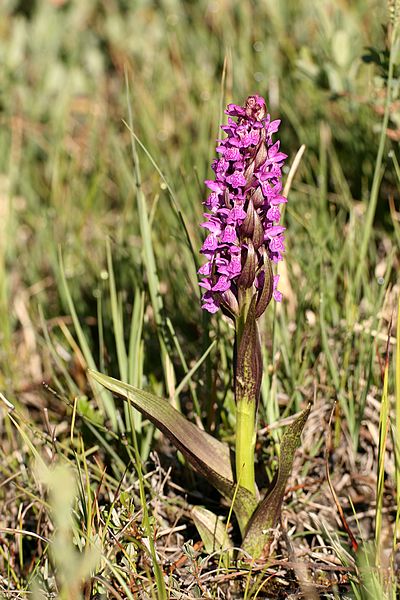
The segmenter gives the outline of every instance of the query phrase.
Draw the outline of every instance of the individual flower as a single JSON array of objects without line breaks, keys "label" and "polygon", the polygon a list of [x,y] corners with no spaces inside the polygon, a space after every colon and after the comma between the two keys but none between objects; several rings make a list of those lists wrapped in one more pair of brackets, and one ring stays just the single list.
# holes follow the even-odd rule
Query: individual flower
[{"label": "individual flower", "polygon": [[220,127],[227,136],[217,142],[216,150],[220,156],[211,163],[216,179],[204,181],[211,192],[204,203],[208,212],[204,213],[205,220],[201,226],[209,231],[200,251],[208,261],[198,270],[202,278],[199,285],[205,289],[202,301],[202,308],[214,314],[220,307],[237,316],[240,311],[240,290],[252,288],[257,296],[257,317],[264,311],[272,296],[279,303],[283,297],[277,288],[279,275],[273,276],[270,261],[276,263],[283,259],[285,228],[278,224],[281,216],[279,205],[287,201],[282,194],[282,167],[287,155],[280,151],[280,141],[272,141],[272,136],[278,131],[280,120],[272,120],[267,112],[265,100],[258,95],[248,96],[244,106],[229,104],[226,111],[228,123]]}]

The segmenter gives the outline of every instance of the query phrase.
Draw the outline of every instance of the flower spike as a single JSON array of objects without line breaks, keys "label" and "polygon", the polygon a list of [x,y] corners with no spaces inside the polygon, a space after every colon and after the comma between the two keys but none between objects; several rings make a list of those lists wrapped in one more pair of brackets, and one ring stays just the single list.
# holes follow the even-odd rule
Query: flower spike
[{"label": "flower spike", "polygon": [[225,308],[229,313],[241,311],[241,288],[253,291],[257,296],[256,315],[261,316],[272,296],[277,302],[281,301],[281,293],[277,290],[278,276],[273,277],[269,262],[280,262],[284,249],[284,227],[278,225],[281,216],[279,205],[287,201],[282,195],[282,167],[287,156],[280,151],[280,141],[273,142],[272,137],[279,129],[280,120],[271,121],[265,101],[260,95],[248,96],[244,106],[229,104],[227,108],[228,123],[220,128],[227,134],[223,140],[218,140],[216,151],[220,156],[211,163],[216,178],[205,182],[211,192],[204,203],[209,212],[205,213],[206,221],[201,225],[209,232],[200,251],[208,260],[198,271],[202,278],[200,284],[205,290],[202,301],[202,308],[212,313]]}]

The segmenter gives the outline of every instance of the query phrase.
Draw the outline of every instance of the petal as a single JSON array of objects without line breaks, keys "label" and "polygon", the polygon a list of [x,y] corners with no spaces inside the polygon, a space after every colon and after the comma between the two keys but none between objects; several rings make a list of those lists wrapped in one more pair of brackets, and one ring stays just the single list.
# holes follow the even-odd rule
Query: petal
[{"label": "petal", "polygon": [[202,227],[209,230],[209,231],[215,235],[220,235],[221,231],[221,224],[220,220],[216,217],[211,216],[208,221],[205,222],[201,224],[201,228]]},{"label": "petal", "polygon": [[231,176],[226,177],[226,182],[230,184],[233,188],[238,189],[236,188],[243,187],[246,183],[246,179],[243,174],[239,171],[235,171]]},{"label": "petal", "polygon": [[240,274],[242,269],[240,256],[233,256],[229,264],[228,270],[231,278],[236,276]]},{"label": "petal", "polygon": [[215,251],[218,246],[218,240],[216,236],[215,235],[211,233],[212,234],[208,235],[204,242],[202,246],[201,251],[202,252]]},{"label": "petal", "polygon": [[258,130],[252,130],[246,135],[242,137],[242,147],[246,148],[250,146],[251,145],[257,145],[259,141],[260,137],[260,134]]},{"label": "petal", "polygon": [[276,207],[278,206],[273,206],[267,211],[266,216],[269,221],[276,222],[280,220],[281,214],[279,208]]},{"label": "petal", "polygon": [[277,204],[287,203],[287,198],[284,197],[280,195],[276,195],[278,196],[272,197],[269,200],[269,201],[271,205],[279,205]]},{"label": "petal", "polygon": [[235,228],[231,225],[227,225],[222,235],[221,240],[224,243],[232,243],[236,242],[237,238],[237,236]]},{"label": "petal", "polygon": [[264,233],[264,239],[270,239],[281,234],[286,228],[282,226],[278,225],[267,228]]},{"label": "petal", "polygon": [[225,186],[220,183],[222,182],[219,182],[211,180],[205,180],[205,182],[206,186],[214,192],[221,193],[224,191],[225,187]]},{"label": "petal", "polygon": [[205,278],[199,282],[199,286],[202,287],[207,290],[211,290],[211,284],[209,280]]},{"label": "petal", "polygon": [[239,221],[245,220],[246,216],[246,212],[241,207],[237,206],[232,209],[231,210],[227,219],[227,223],[230,224],[235,224]]},{"label": "petal", "polygon": [[273,297],[277,303],[282,301],[282,293],[280,291],[276,290],[274,291],[273,292]]},{"label": "petal", "polygon": [[202,308],[213,314],[219,310],[219,305],[218,301],[213,298],[209,293],[206,293],[203,297],[203,301]]},{"label": "petal", "polygon": [[207,208],[214,212],[218,209],[221,203],[219,196],[214,192],[208,196],[204,203]]},{"label": "petal", "polygon": [[268,154],[269,158],[271,158],[275,156],[278,153],[280,145],[280,141],[278,139],[268,150]]},{"label": "petal", "polygon": [[236,147],[230,147],[224,149],[224,156],[225,160],[230,161],[236,161],[240,160],[241,156],[239,149]]},{"label": "petal", "polygon": [[208,261],[198,269],[197,273],[205,276],[209,276],[211,274],[212,268],[212,261]]},{"label": "petal", "polygon": [[276,132],[279,128],[281,122],[282,121],[278,119],[271,122],[268,127],[268,134],[272,134]]},{"label": "petal", "polygon": [[242,117],[245,116],[245,110],[243,107],[233,104],[228,104],[227,108],[225,111],[226,114],[229,115]]}]

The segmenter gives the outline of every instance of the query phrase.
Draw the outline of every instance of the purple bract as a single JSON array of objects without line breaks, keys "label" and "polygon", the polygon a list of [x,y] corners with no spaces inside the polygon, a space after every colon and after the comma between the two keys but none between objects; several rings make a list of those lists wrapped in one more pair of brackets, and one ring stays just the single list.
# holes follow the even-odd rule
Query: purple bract
[{"label": "purple bract", "polygon": [[[262,287],[266,285],[265,268],[267,261],[277,262],[281,260],[284,249],[284,227],[277,224],[280,219],[279,205],[288,201],[282,195],[281,170],[287,155],[279,151],[280,141],[272,142],[272,135],[278,131],[280,120],[272,121],[267,113],[265,100],[257,95],[248,97],[244,107],[230,104],[225,112],[229,115],[228,124],[220,127],[228,136],[218,141],[216,150],[220,156],[211,163],[216,179],[204,181],[211,192],[204,204],[209,212],[204,214],[206,220],[201,226],[209,231],[200,252],[207,257],[207,261],[198,271],[203,276],[199,285],[205,289],[201,307],[214,314],[222,304],[232,313],[237,314],[239,310],[239,289],[253,288],[255,293],[261,294]],[[281,301],[281,294],[277,289],[279,275],[274,275],[273,280],[273,296],[276,301]]]}]

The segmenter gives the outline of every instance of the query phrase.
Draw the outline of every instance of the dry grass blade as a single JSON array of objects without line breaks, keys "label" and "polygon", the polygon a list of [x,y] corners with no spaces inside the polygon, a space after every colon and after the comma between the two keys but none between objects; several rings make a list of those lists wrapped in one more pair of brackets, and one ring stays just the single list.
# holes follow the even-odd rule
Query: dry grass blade
[{"label": "dry grass blade", "polygon": [[389,343],[391,326],[390,322],[385,358],[383,378],[383,385],[381,401],[379,425],[378,460],[378,465],[376,495],[375,537],[376,553],[376,566],[380,566],[381,556],[380,558],[381,544],[383,505],[383,501],[385,477],[385,461],[390,418],[390,412],[388,388],[389,380]]}]

